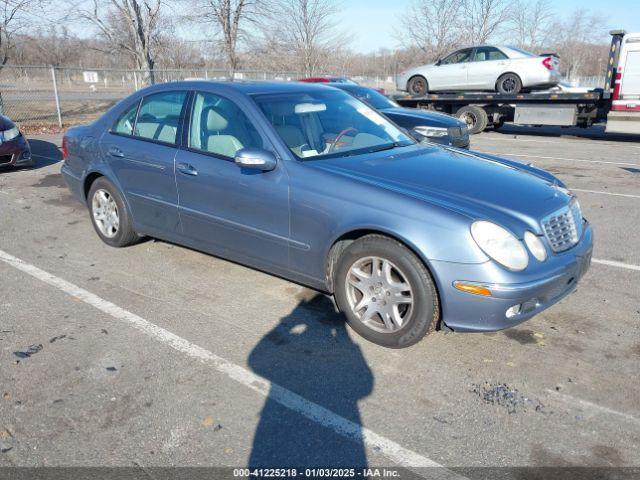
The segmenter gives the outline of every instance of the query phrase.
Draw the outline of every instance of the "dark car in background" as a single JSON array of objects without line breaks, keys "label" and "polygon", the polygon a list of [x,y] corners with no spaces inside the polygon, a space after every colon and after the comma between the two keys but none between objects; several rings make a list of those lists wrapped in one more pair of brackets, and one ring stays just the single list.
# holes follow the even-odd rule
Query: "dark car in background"
[{"label": "dark car in background", "polygon": [[409,131],[413,137],[420,141],[428,141],[455,147],[468,149],[470,145],[469,132],[466,123],[449,115],[423,110],[401,107],[395,102],[373,89],[357,85],[341,84],[332,84],[331,86],[342,90],[361,100],[382,113],[398,125]]},{"label": "dark car in background", "polygon": [[33,166],[33,161],[29,144],[27,140],[20,131],[13,121],[4,115],[0,115],[0,167],[11,166]]}]

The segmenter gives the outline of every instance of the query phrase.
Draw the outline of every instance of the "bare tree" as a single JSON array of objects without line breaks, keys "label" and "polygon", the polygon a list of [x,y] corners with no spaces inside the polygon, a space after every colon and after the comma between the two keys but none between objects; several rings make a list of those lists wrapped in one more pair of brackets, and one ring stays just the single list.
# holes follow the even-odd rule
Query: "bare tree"
[{"label": "bare tree", "polygon": [[334,54],[343,49],[350,39],[342,32],[338,30],[338,21],[336,17],[338,10],[337,4],[331,0],[276,0],[264,30],[267,41],[278,47],[282,53],[289,51],[298,59],[298,64],[306,76],[311,76],[317,73],[326,61],[327,57]]},{"label": "bare tree", "polygon": [[464,14],[466,21],[466,29],[467,41],[473,44],[481,44],[485,43],[496,34],[499,28],[507,21],[509,12],[511,5],[509,0],[466,0],[464,7]]},{"label": "bare tree", "polygon": [[552,46],[560,56],[561,72],[570,79],[579,75],[601,75],[604,70],[604,64],[607,58],[606,41],[607,37],[606,20],[602,15],[596,15],[579,8],[567,20],[554,23],[551,29],[553,36],[549,38],[548,45]]},{"label": "bare tree", "polygon": [[239,44],[248,38],[247,25],[255,23],[260,15],[260,10],[265,4],[265,0],[194,0],[195,15],[185,16],[185,20],[191,22],[196,21],[208,26],[213,26],[216,34],[220,37],[223,50],[226,56],[230,72],[231,79],[240,65]]},{"label": "bare tree", "polygon": [[163,28],[167,26],[162,11],[163,0],[91,0],[86,7],[82,2],[76,13],[81,19],[90,23],[96,27],[111,53],[124,52],[133,60],[135,68],[145,70],[149,83],[154,83],[155,52],[162,37]]},{"label": "bare tree", "polygon": [[536,50],[543,45],[547,38],[554,15],[549,0],[538,0],[534,1],[520,0],[515,0],[513,6],[510,10],[509,19],[511,26],[510,32],[512,41],[519,47]]},{"label": "bare tree", "polygon": [[27,15],[40,3],[36,0],[0,0],[0,68],[2,68],[9,60],[16,47],[16,39],[24,28],[29,25]]},{"label": "bare tree", "polygon": [[402,18],[403,23],[401,29],[395,31],[397,35],[403,43],[410,47],[417,47],[425,53],[428,60],[435,60],[459,45],[463,35],[461,18],[460,14],[464,5],[458,0],[414,0],[407,9]]}]

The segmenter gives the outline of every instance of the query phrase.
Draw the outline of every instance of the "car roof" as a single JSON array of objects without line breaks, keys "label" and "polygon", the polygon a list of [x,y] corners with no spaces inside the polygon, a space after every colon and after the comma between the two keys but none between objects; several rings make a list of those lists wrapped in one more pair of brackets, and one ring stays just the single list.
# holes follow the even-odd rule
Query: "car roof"
[{"label": "car roof", "polygon": [[188,80],[156,84],[145,89],[149,91],[161,91],[175,89],[201,89],[206,91],[211,87],[215,87],[219,89],[235,91],[248,95],[304,92],[325,91],[330,87],[317,83],[288,82],[282,81],[220,81],[198,80]]}]

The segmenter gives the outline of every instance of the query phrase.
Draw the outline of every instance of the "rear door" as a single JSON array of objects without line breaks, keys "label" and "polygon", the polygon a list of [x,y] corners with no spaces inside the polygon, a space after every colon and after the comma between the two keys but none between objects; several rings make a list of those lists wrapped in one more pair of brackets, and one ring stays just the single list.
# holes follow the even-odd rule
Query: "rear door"
[{"label": "rear door", "polygon": [[508,57],[502,51],[495,47],[487,46],[476,48],[468,65],[468,76],[467,76],[469,88],[484,90],[493,90],[497,79],[502,72],[504,72],[508,64]]},{"label": "rear door", "polygon": [[467,79],[467,71],[470,59],[473,49],[469,48],[457,51],[451,54],[441,61],[439,65],[435,65],[430,68],[427,80],[429,84],[429,90],[434,91],[459,90],[463,90],[468,88]]},{"label": "rear door", "polygon": [[[630,49],[627,53],[622,71],[622,75],[620,91],[621,98],[628,101],[633,100],[637,101],[640,100],[640,42],[636,44],[634,51]],[[639,106],[640,106],[640,102],[636,102]]]},{"label": "rear door", "polygon": [[169,91],[149,95],[125,109],[110,131],[106,132],[101,139],[101,149],[126,196],[133,218],[135,228],[143,233],[154,234],[172,233],[180,231],[177,209],[177,193],[174,169],[174,160],[177,150],[177,141],[187,96],[186,91]]}]

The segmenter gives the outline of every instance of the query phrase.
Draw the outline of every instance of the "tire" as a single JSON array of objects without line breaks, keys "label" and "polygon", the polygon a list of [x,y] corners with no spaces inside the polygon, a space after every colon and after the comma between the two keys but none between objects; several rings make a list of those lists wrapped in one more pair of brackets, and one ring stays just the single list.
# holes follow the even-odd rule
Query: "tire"
[{"label": "tire", "polygon": [[475,105],[467,105],[462,107],[456,112],[456,116],[467,124],[470,134],[476,134],[485,130],[488,123],[488,116],[484,109]]},{"label": "tire", "polygon": [[519,93],[522,89],[522,82],[519,76],[513,73],[507,73],[498,78],[496,85],[496,91],[501,94],[508,95],[514,95]]},{"label": "tire", "polygon": [[425,77],[418,75],[411,78],[408,82],[407,86],[407,90],[410,95],[414,95],[419,96],[426,95],[428,92],[428,83]]},{"label": "tire", "polygon": [[[113,247],[125,247],[139,242],[139,237],[133,229],[130,215],[124,203],[122,195],[116,187],[108,180],[104,177],[100,177],[93,182],[90,188],[87,199],[87,203],[92,223],[97,234],[103,242]],[[117,227],[115,226],[114,220],[117,220]],[[109,224],[114,228],[106,228]]]},{"label": "tire", "polygon": [[[350,327],[367,340],[382,346],[392,348],[403,348],[415,344],[436,328],[440,313],[437,290],[434,282],[428,270],[418,257],[396,240],[380,235],[367,235],[351,243],[341,254],[334,270],[334,294],[338,307],[344,314]],[[373,268],[367,268],[373,261],[377,261],[378,271],[385,271],[384,266],[388,265],[392,282],[387,282],[384,275],[378,277],[373,275]],[[410,296],[412,304],[406,302]],[[386,323],[383,319],[384,314],[387,319]],[[394,302],[394,298],[402,300]]]}]

